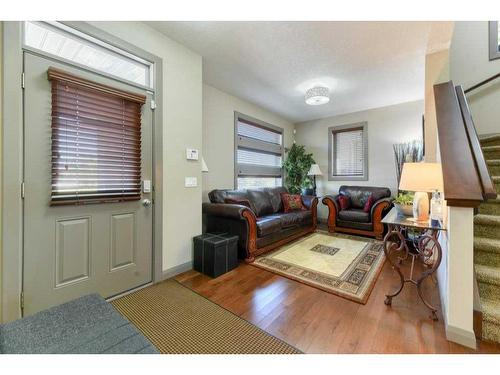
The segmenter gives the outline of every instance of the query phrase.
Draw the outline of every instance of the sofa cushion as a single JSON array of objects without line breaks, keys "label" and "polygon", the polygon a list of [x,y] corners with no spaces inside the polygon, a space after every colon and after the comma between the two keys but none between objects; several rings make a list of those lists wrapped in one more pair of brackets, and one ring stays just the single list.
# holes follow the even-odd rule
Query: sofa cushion
[{"label": "sofa cushion", "polygon": [[373,223],[355,222],[351,221],[337,220],[337,223],[336,223],[338,227],[349,228],[362,230],[369,231],[373,231]]},{"label": "sofa cushion", "polygon": [[240,198],[225,198],[224,201],[224,203],[229,204],[244,205],[243,206],[247,207],[252,210],[253,210],[252,204],[251,203],[248,199]]},{"label": "sofa cushion", "polygon": [[362,209],[356,209],[352,208],[354,209],[342,210],[338,213],[338,219],[340,220],[354,222],[369,223],[370,221],[370,215]]},{"label": "sofa cushion", "polygon": [[286,213],[299,210],[305,210],[305,208],[302,202],[301,196],[297,194],[286,194],[286,193],[281,195],[281,197],[283,205],[283,211]]},{"label": "sofa cushion", "polygon": [[261,217],[275,213],[274,211],[269,194],[265,191],[261,190],[247,190],[248,198],[254,207],[254,211],[257,217]]},{"label": "sofa cushion", "polygon": [[363,211],[368,213],[369,212],[371,211],[373,204],[374,206],[375,201],[373,197],[373,194],[371,194],[366,202],[364,206]]},{"label": "sofa cushion", "polygon": [[266,236],[273,233],[277,232],[281,230],[281,220],[279,216],[264,216],[266,217],[259,218],[256,223],[257,227],[258,237]]},{"label": "sofa cushion", "polygon": [[309,210],[302,210],[298,211],[294,211],[287,213],[283,213],[279,215],[281,222],[282,228],[287,228],[295,226],[299,226],[307,224],[312,223],[312,212]]},{"label": "sofa cushion", "polygon": [[278,212],[283,211],[282,201],[281,198],[281,194],[285,194],[288,193],[287,189],[284,187],[277,187],[273,188],[264,188],[263,190],[267,193],[269,194],[269,198],[273,207],[273,213],[277,213]]},{"label": "sofa cushion", "polygon": [[351,206],[351,201],[349,196],[345,195],[339,195],[338,200],[339,205],[341,210],[348,210]]},{"label": "sofa cushion", "polygon": [[363,209],[370,195],[372,195],[375,202],[380,199],[390,197],[391,193],[390,189],[383,187],[357,186],[350,186],[342,185],[339,190],[339,194],[349,196],[351,200],[351,204],[352,208]]},{"label": "sofa cushion", "polygon": [[224,203],[225,199],[249,199],[248,195],[246,190],[219,189],[215,189],[208,193],[209,199],[211,203]]}]

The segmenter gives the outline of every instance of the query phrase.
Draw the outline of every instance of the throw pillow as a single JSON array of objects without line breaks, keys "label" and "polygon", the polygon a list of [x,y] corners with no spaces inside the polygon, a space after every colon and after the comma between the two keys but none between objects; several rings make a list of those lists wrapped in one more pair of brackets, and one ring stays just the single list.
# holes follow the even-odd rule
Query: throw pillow
[{"label": "throw pillow", "polygon": [[301,196],[297,194],[290,194],[282,193],[281,196],[285,213],[293,211],[301,210],[305,210],[306,209],[303,204],[302,201]]},{"label": "throw pillow", "polygon": [[242,199],[234,198],[225,198],[224,201],[224,203],[229,204],[233,204],[242,205],[252,210],[251,204],[249,200],[248,199],[240,198]]},{"label": "throw pillow", "polygon": [[338,198],[338,200],[340,207],[341,210],[346,210],[350,208],[351,204],[351,200],[349,196],[344,195],[340,195]]},{"label": "throw pillow", "polygon": [[367,200],[364,206],[364,207],[363,211],[367,213],[371,211],[371,209],[375,202],[373,195],[370,195]]}]

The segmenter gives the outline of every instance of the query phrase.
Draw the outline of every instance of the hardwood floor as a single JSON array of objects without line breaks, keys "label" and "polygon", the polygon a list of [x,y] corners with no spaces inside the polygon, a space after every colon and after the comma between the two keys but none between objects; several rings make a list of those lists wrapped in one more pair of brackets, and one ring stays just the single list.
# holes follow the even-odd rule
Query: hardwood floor
[{"label": "hardwood floor", "polygon": [[[383,303],[386,293],[397,285],[397,276],[387,261],[366,305],[362,305],[247,264],[242,264],[236,269],[216,279],[212,279],[195,271],[189,271],[176,277],[179,282],[266,331],[307,353],[500,353],[500,345],[491,343],[479,342],[477,351],[446,341],[442,315],[439,312],[439,322],[431,321],[428,309],[420,302],[414,285],[406,285],[402,293],[394,299],[392,307],[388,307]],[[440,305],[437,285],[431,280],[426,281],[424,292],[435,305]]]}]

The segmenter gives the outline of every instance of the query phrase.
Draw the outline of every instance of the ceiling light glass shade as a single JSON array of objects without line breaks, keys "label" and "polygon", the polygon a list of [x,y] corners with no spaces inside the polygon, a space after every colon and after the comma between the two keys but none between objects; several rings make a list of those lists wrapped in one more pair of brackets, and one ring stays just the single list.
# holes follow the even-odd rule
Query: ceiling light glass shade
[{"label": "ceiling light glass shade", "polygon": [[328,103],[330,101],[329,94],[329,89],[326,87],[317,86],[312,88],[308,90],[307,91],[305,95],[305,102],[309,105],[320,105]]}]

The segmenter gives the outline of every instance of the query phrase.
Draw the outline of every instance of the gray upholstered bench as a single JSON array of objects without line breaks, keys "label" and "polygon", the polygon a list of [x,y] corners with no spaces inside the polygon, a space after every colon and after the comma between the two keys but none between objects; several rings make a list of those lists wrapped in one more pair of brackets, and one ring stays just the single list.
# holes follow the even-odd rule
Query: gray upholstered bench
[{"label": "gray upholstered bench", "polygon": [[91,294],[7,324],[0,325],[0,353],[123,353],[127,354],[138,353],[158,353],[158,351],[139,330],[127,320],[99,295]]}]

